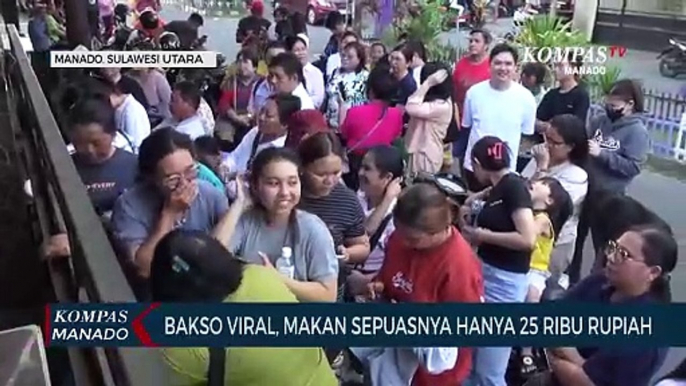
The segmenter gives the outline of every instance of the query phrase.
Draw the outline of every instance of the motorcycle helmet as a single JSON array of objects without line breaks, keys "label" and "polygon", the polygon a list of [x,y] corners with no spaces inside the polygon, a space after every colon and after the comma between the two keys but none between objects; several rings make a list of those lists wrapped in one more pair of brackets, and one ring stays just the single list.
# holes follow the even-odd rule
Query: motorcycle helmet
[{"label": "motorcycle helmet", "polygon": [[156,47],[154,43],[151,39],[144,39],[137,41],[131,48],[132,50],[139,51],[152,51],[156,50]]},{"label": "motorcycle helmet", "polygon": [[141,25],[144,29],[151,30],[157,29],[159,26],[159,18],[156,12],[151,8],[147,8],[140,14],[139,19]]},{"label": "motorcycle helmet", "polygon": [[165,32],[160,35],[159,40],[159,44],[161,49],[165,51],[171,51],[180,50],[181,44],[179,37],[175,33],[171,32]]}]

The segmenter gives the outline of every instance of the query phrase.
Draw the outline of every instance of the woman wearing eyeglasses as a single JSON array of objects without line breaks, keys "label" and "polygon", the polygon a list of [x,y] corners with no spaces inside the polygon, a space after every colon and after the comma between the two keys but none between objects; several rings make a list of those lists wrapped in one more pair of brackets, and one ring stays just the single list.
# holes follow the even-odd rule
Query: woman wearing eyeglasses
[{"label": "woman wearing eyeglasses", "polygon": [[[649,225],[630,229],[616,240],[610,241],[605,248],[605,253],[608,263],[603,273],[594,274],[581,281],[565,295],[565,300],[577,302],[644,305],[654,303],[671,303],[671,292],[669,282],[669,274],[676,266],[678,251],[678,246],[673,236],[656,226]],[[561,348],[549,350],[549,357],[553,375],[562,386],[610,385],[641,386],[649,384],[650,380],[665,360],[667,348],[625,347],[592,347],[590,348]]]},{"label": "woman wearing eyeglasses", "polygon": [[562,114],[550,119],[548,128],[544,134],[545,142],[534,146],[531,150],[534,160],[522,171],[522,175],[532,180],[544,177],[552,177],[559,181],[570,196],[574,205],[574,211],[571,217],[564,225],[558,237],[550,259],[549,271],[552,278],[563,278],[565,270],[569,267],[573,258],[578,225],[582,206],[588,190],[589,179],[585,169],[588,161],[588,139],[584,122],[576,116],[571,114]]},{"label": "woman wearing eyeglasses", "polygon": [[207,182],[198,179],[198,169],[193,152],[193,142],[189,137],[170,128],[157,130],[144,140],[140,148],[139,159],[139,181],[119,198],[114,207],[112,220],[116,238],[123,248],[139,276],[143,278],[148,278],[154,249],[161,238],[174,229],[180,229],[210,232],[228,210],[228,200],[224,194]]}]

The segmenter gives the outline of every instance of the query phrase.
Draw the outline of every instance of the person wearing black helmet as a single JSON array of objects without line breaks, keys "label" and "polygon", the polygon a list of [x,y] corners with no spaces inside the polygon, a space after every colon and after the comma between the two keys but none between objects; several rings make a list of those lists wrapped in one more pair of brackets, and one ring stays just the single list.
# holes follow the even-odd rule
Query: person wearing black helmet
[{"label": "person wearing black helmet", "polygon": [[181,49],[181,42],[179,37],[175,33],[166,31],[160,35],[158,43],[160,48],[164,51],[177,51]]}]

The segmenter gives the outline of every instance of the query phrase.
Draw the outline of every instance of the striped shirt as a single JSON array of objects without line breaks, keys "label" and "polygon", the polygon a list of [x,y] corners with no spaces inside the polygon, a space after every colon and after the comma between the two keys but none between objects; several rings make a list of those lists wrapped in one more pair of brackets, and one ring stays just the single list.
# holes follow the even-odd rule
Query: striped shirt
[{"label": "striped shirt", "polygon": [[300,202],[299,208],[316,215],[326,224],[333,238],[336,247],[343,245],[345,240],[365,235],[364,222],[365,218],[363,210],[356,194],[351,190],[342,184],[337,184],[328,196],[314,198],[303,195]]}]

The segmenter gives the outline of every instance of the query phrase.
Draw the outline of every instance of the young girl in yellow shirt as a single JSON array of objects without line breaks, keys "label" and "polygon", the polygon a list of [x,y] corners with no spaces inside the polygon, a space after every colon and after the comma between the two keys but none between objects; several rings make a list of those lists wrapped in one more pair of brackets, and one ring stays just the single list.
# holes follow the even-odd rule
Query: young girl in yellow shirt
[{"label": "young girl in yellow shirt", "polygon": [[[548,268],[552,251],[558,234],[564,224],[573,212],[573,203],[570,197],[558,180],[550,177],[545,177],[530,182],[530,190],[533,206],[537,235],[534,247],[531,254],[530,271],[528,272],[529,288],[526,302],[538,303],[546,287],[546,283],[550,275]],[[531,347],[523,347],[520,352],[521,356],[521,372],[525,375],[531,374],[537,370],[533,357],[533,353]]]},{"label": "young girl in yellow shirt", "polygon": [[531,255],[530,270],[528,274],[529,284],[529,290],[526,302],[539,302],[546,285],[546,281],[550,276],[548,269],[550,259],[558,233],[573,211],[573,204],[569,195],[557,179],[546,177],[530,182],[530,188],[537,231],[537,238]]}]

